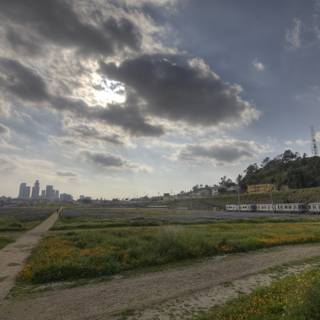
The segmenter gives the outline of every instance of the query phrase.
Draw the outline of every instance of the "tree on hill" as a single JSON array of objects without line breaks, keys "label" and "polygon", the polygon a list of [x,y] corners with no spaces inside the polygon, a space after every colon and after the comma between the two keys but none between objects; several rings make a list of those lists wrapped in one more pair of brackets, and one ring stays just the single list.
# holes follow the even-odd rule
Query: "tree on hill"
[{"label": "tree on hill", "polygon": [[277,156],[273,159],[265,158],[259,167],[256,163],[249,165],[240,181],[237,181],[241,187],[242,191],[246,189],[248,185],[270,183],[275,184],[278,189],[287,184],[291,188],[304,188],[320,186],[320,157],[306,157],[305,153],[302,158],[299,153],[289,150],[285,150],[283,154]]}]

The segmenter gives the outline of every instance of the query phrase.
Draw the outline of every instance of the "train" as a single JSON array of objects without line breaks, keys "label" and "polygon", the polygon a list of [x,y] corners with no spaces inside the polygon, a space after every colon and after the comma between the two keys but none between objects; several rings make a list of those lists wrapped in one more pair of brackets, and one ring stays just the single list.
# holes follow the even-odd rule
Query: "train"
[{"label": "train", "polygon": [[285,213],[303,213],[320,214],[320,202],[316,203],[285,203],[273,204],[269,203],[265,204],[229,204],[225,206],[225,211],[236,212],[262,212]]}]

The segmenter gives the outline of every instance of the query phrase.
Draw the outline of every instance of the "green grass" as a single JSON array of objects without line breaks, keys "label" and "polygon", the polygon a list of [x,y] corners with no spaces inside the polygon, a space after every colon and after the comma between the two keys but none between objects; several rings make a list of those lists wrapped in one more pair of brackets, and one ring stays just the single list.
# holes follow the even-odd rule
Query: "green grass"
[{"label": "green grass", "polygon": [[67,216],[68,217],[61,217],[56,223],[52,230],[63,230],[86,229],[98,229],[118,227],[135,226],[158,226],[169,223],[164,220],[153,220],[142,218],[144,219],[120,219],[122,218],[114,219],[107,219],[99,217],[92,217],[88,216],[71,217]]},{"label": "green grass", "polygon": [[31,229],[33,228],[50,215],[54,211],[50,208],[42,209],[31,207],[9,207],[11,208],[4,207],[0,207],[0,232],[19,232]]},{"label": "green grass", "polygon": [[9,237],[4,236],[0,236],[0,249],[1,249],[7,245],[8,244],[14,241],[13,240],[13,239]]},{"label": "green grass", "polygon": [[39,246],[33,253],[19,276],[19,280],[26,283],[46,283],[56,281],[81,279],[112,275],[124,271],[166,264],[181,261],[229,253],[241,252],[278,245],[313,242],[320,241],[320,222],[282,223],[243,223],[220,223],[205,225],[185,225],[150,227],[135,227],[109,228],[102,230],[83,230],[53,233],[42,241]]},{"label": "green grass", "polygon": [[33,228],[40,223],[43,219],[42,215],[41,217],[31,217],[25,218],[19,217],[21,218],[10,217],[0,218],[0,232],[9,232],[13,231],[14,232],[18,232],[28,230]]},{"label": "green grass", "polygon": [[320,270],[319,267],[302,273],[297,275],[287,277],[281,280],[274,282],[271,286],[255,290],[252,294],[240,297],[229,302],[221,306],[214,307],[208,312],[194,318],[196,320],[277,320],[281,319],[286,320],[316,320],[320,319]]}]

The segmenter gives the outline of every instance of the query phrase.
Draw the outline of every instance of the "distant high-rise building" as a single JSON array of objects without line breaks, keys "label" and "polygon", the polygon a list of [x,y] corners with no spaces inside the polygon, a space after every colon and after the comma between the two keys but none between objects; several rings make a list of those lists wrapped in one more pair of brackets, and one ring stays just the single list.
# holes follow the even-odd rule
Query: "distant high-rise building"
[{"label": "distant high-rise building", "polygon": [[19,189],[19,193],[18,198],[23,199],[25,194],[25,190],[27,186],[26,183],[21,183]]},{"label": "distant high-rise building", "polygon": [[38,199],[39,197],[40,189],[40,185],[39,180],[36,180],[33,187],[32,186],[32,191],[31,198],[34,199]]},{"label": "distant high-rise building", "polygon": [[30,195],[30,187],[25,183],[21,183],[19,189],[19,193],[18,198],[23,199],[29,199]]},{"label": "distant high-rise building", "polygon": [[42,200],[46,199],[46,192],[47,191],[43,190],[41,192],[41,198]]},{"label": "distant high-rise building", "polygon": [[46,199],[49,200],[54,200],[55,198],[55,192],[52,185],[47,185],[46,188]]},{"label": "distant high-rise building", "polygon": [[29,199],[30,198],[31,190],[30,186],[27,186],[26,189],[25,199]]},{"label": "distant high-rise building", "polygon": [[58,200],[59,200],[59,190],[55,190],[55,199]]}]

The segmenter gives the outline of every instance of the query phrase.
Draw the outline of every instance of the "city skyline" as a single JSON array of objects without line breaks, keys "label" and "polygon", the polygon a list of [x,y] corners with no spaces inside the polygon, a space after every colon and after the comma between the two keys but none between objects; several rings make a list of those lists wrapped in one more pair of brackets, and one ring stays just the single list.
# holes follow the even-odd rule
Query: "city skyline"
[{"label": "city skyline", "polygon": [[256,0],[231,1],[213,0],[196,1],[192,0],[102,0],[83,1],[67,0],[27,1],[13,0],[0,2],[0,175],[6,183],[0,185],[0,195],[15,197],[20,181],[43,181],[45,185],[53,185],[76,196],[86,194],[96,198],[118,198],[162,194],[168,191],[176,193],[196,184],[216,184],[222,175],[235,179],[250,163],[259,163],[266,157],[273,157],[287,149],[311,155],[310,125],[314,126],[314,139],[320,140],[320,76],[318,60],[320,52],[320,0],[284,0],[280,2],[273,0],[257,4]]},{"label": "city skyline", "polygon": [[46,185],[44,189],[40,189],[40,182],[37,178],[35,181],[33,186],[28,186],[26,182],[21,182],[19,186],[18,196],[15,198],[22,200],[28,200],[35,201],[40,200],[57,201],[55,200],[69,201],[73,199],[73,196],[69,194],[65,193],[60,193],[59,189],[54,189],[54,185]]}]

